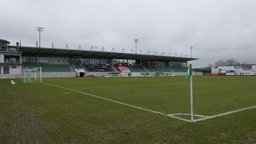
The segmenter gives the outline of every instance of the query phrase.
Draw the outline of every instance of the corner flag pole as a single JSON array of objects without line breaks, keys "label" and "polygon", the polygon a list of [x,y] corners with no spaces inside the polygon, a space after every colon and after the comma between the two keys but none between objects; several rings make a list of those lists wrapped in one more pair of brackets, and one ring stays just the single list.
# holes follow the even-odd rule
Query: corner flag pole
[{"label": "corner flag pole", "polygon": [[191,122],[195,121],[194,120],[193,104],[193,87],[192,72],[192,64],[190,64],[188,68],[188,69],[186,77],[187,80],[190,80],[190,108]]},{"label": "corner flag pole", "polygon": [[190,75],[191,73],[190,78],[190,103],[191,117],[191,121],[193,122],[194,121],[194,117],[193,102],[193,87],[192,72],[192,66],[190,63],[190,71],[191,69]]}]

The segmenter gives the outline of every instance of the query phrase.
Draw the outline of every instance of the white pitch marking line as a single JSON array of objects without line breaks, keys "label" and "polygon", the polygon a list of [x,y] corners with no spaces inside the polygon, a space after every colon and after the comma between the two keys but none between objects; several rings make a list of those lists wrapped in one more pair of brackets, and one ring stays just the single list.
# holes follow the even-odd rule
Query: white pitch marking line
[{"label": "white pitch marking line", "polygon": [[122,105],[130,107],[141,110],[157,114],[164,116],[173,118],[188,122],[192,122],[190,120],[184,119],[179,117],[168,115],[164,113],[157,111],[152,110],[140,107],[125,103],[110,99],[103,97],[88,93],[72,89],[56,85],[44,82],[43,82],[44,84],[55,87],[67,90],[78,93],[86,95],[100,99],[108,101]]},{"label": "white pitch marking line", "polygon": [[239,112],[247,110],[256,108],[256,106],[252,106],[244,108],[243,108],[232,111],[227,112],[218,114],[216,115],[208,116],[204,118],[201,118],[194,120],[196,122],[206,120],[215,118],[227,115]]},{"label": "white pitch marking line", "polygon": [[175,114],[167,114],[157,111],[151,110],[144,108],[140,107],[125,103],[110,99],[99,96],[92,94],[76,90],[60,86],[44,82],[42,83],[44,84],[55,87],[71,91],[82,94],[86,95],[100,99],[101,99],[115,103],[122,105],[123,105],[137,109],[153,113],[168,117],[175,118],[173,119],[178,119],[187,122],[196,122],[211,119],[222,116],[228,115],[230,114],[239,112],[251,109],[256,108],[256,106],[254,106],[243,108],[236,110],[219,114],[210,116],[196,115],[194,116],[202,117],[204,118],[194,119],[193,121],[183,118],[174,115],[177,115]]},{"label": "white pitch marking line", "polygon": [[[167,115],[176,116],[181,116],[179,115],[184,116],[190,116],[192,114],[188,113],[172,113],[174,114],[169,114]],[[197,117],[203,117],[201,118],[209,117],[207,116],[196,114],[193,115]]]}]

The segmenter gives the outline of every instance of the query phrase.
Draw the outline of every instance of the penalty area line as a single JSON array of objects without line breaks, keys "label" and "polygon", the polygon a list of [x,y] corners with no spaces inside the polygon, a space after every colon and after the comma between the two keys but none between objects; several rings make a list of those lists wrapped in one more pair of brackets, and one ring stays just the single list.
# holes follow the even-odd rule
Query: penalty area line
[{"label": "penalty area line", "polygon": [[166,114],[161,112],[148,109],[133,105],[125,103],[118,101],[103,97],[93,94],[92,94],[85,92],[80,91],[69,88],[64,87],[49,83],[43,82],[43,84],[54,87],[70,91],[77,93],[78,93],[89,96],[100,99],[111,102],[126,106],[141,110],[152,113],[160,115],[167,117],[169,117],[183,121],[187,122],[191,122],[192,121],[182,118],[171,115]]}]

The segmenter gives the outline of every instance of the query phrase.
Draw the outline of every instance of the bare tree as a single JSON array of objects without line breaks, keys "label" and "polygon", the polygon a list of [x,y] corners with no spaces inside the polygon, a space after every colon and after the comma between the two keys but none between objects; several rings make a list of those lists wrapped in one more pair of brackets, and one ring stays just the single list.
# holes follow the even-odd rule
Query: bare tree
[{"label": "bare tree", "polygon": [[208,65],[215,66],[229,66],[240,65],[242,64],[235,59],[233,58],[230,59],[224,60],[219,60],[215,62],[213,63],[215,64],[210,64]]}]

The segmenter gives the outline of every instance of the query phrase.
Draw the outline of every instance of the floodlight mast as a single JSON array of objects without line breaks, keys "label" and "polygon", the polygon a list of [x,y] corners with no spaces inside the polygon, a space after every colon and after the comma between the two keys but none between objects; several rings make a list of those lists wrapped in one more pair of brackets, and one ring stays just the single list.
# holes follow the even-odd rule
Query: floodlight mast
[{"label": "floodlight mast", "polygon": [[39,47],[41,47],[41,33],[44,29],[44,27],[37,27],[37,31],[39,32]]},{"label": "floodlight mast", "polygon": [[139,41],[139,39],[134,39],[135,45],[135,54],[137,54],[137,44]]},{"label": "floodlight mast", "polygon": [[192,46],[190,47],[191,51],[191,59],[192,57],[192,51],[193,47]]}]

